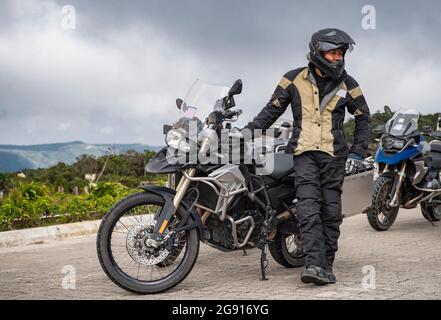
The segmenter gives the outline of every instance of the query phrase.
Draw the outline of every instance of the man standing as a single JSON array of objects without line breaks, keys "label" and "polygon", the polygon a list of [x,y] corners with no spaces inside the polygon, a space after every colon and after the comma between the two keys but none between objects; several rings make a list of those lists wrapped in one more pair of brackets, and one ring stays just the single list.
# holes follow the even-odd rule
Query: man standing
[{"label": "man standing", "polygon": [[[309,44],[310,51],[307,56],[309,62],[308,66],[290,71],[283,76],[269,102],[257,116],[244,128],[253,129],[267,129],[283,114],[289,104],[293,112],[294,124],[293,132],[288,144],[287,151],[293,154],[296,179],[297,214],[301,233],[301,240],[306,257],[306,268],[301,274],[301,282],[319,285],[334,283],[336,280],[332,270],[340,232],[339,227],[342,221],[341,206],[341,189],[344,178],[346,161],[359,161],[365,157],[367,148],[370,123],[370,112],[358,83],[345,72],[345,56],[355,43],[351,37],[339,29],[329,28],[314,33]],[[354,143],[349,151],[343,129],[346,108],[355,118]]]}]

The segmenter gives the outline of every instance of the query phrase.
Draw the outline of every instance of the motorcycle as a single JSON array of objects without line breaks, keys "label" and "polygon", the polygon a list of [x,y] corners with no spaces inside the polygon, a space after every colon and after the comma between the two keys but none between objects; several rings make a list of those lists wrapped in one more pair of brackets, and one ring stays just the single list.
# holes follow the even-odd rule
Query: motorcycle
[{"label": "motorcycle", "polygon": [[[388,230],[394,222],[401,207],[406,209],[415,208],[419,203],[424,217],[431,222],[441,220],[441,184],[439,184],[441,177],[441,131],[436,131],[430,134],[433,140],[429,143],[423,134],[418,131],[418,125],[419,113],[413,110],[399,110],[388,120],[382,129],[383,133],[380,140],[380,144],[375,157],[375,180],[372,193],[372,204],[367,213],[368,221],[372,228],[378,231]],[[440,185],[436,188],[427,188],[427,182],[433,180]],[[392,115],[391,109],[384,107],[387,114]]]},{"label": "motorcycle", "polygon": [[[262,279],[266,280],[269,252],[277,263],[288,268],[302,267],[305,261],[300,238],[295,206],[293,157],[283,151],[284,141],[276,138],[270,147],[263,143],[255,159],[246,162],[241,155],[239,161],[225,161],[226,155],[222,150],[226,131],[228,153],[235,147],[247,154],[247,145],[255,149],[256,138],[249,143],[243,143],[243,134],[239,131],[227,131],[241,114],[241,110],[232,110],[235,105],[234,96],[242,92],[242,82],[238,79],[231,88],[208,85],[198,80],[191,87],[184,100],[176,99],[179,112],[178,120],[171,126],[165,125],[166,145],[145,165],[148,173],[165,174],[173,177],[175,188],[152,185],[139,186],[143,191],[126,197],[113,206],[105,216],[99,228],[97,239],[97,251],[100,264],[107,276],[117,285],[126,290],[139,294],[153,294],[169,290],[183,281],[191,271],[198,258],[200,242],[225,252],[257,248],[261,250],[260,262]],[[216,161],[203,161],[207,155],[214,157]],[[192,131],[197,133],[197,139],[192,138]],[[268,162],[273,162],[273,166],[268,169]]]}]

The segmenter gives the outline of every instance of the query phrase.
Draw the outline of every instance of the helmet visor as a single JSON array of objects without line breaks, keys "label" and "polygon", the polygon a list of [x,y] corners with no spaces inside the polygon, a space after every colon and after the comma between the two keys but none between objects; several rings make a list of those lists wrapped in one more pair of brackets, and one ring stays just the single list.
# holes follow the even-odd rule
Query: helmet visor
[{"label": "helmet visor", "polygon": [[348,43],[344,43],[336,44],[328,42],[320,41],[318,41],[317,44],[317,49],[319,49],[321,51],[327,51],[337,49],[342,49],[346,51],[346,52],[350,52],[354,49],[353,48],[352,44]]}]

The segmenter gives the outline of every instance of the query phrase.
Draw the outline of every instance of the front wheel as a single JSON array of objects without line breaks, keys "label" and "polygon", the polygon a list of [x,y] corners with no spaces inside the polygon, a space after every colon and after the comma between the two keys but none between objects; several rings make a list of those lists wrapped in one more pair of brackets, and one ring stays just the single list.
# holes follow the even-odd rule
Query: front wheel
[{"label": "front wheel", "polygon": [[394,179],[386,177],[379,177],[375,182],[373,187],[372,204],[371,209],[367,213],[368,221],[372,228],[378,231],[386,231],[391,227],[395,220],[397,216],[399,210],[399,206],[393,207],[389,207],[389,203],[392,199],[391,191],[394,183]]},{"label": "front wheel", "polygon": [[199,240],[197,230],[193,229],[176,233],[174,231],[183,215],[184,211],[182,207],[178,208],[176,215],[169,224],[164,233],[164,240],[156,241],[152,238],[153,230],[156,224],[155,213],[160,211],[165,205],[164,198],[148,192],[141,192],[126,197],[111,208],[102,221],[97,235],[97,251],[100,264],[107,276],[117,285],[126,290],[139,294],[149,294],[162,292],[171,289],[185,279],[192,269],[197,259],[199,248]]},{"label": "front wheel", "polygon": [[297,234],[285,234],[278,232],[277,233],[274,240],[269,245],[269,249],[272,256],[276,262],[285,267],[289,268],[300,267],[304,266],[305,262],[305,257],[299,237]]},{"label": "front wheel", "polygon": [[428,203],[425,202],[420,205],[421,207],[422,214],[424,217],[426,219],[433,222],[441,220],[441,204],[437,203],[436,204]]}]

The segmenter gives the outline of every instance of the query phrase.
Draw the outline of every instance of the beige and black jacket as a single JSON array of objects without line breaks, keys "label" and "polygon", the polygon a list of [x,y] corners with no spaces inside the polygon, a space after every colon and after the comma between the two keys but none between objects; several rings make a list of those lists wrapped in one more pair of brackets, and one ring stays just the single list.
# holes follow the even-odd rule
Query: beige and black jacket
[{"label": "beige and black jacket", "polygon": [[[291,104],[294,121],[293,133],[288,144],[287,152],[297,155],[307,151],[322,151],[337,157],[346,157],[350,151],[365,158],[370,130],[370,112],[362,92],[357,82],[350,76],[345,73],[336,88],[320,100],[318,89],[315,79],[308,67],[305,67],[290,71],[283,76],[269,102],[253,120],[244,128],[255,129],[268,129],[285,111],[288,105]],[[350,150],[347,145],[346,138],[343,129],[346,108],[355,118],[354,142]]]}]

